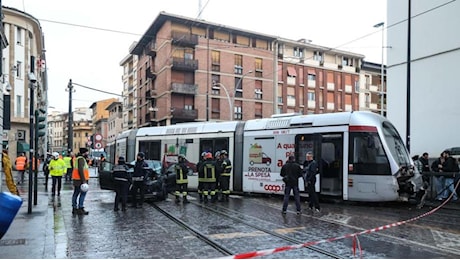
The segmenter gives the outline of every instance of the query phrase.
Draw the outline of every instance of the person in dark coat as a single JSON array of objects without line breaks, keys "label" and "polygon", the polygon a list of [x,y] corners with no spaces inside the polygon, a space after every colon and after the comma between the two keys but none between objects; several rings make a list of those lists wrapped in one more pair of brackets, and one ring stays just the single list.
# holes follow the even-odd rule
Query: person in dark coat
[{"label": "person in dark coat", "polygon": [[125,158],[121,155],[118,159],[118,164],[113,168],[114,186],[116,194],[114,204],[114,211],[119,211],[119,206],[120,200],[122,205],[122,211],[126,211],[126,207],[128,198],[129,187],[130,183],[130,179],[127,171],[128,167],[125,162]]},{"label": "person in dark coat", "polygon": [[294,195],[297,213],[299,215],[301,214],[300,195],[298,185],[298,180],[302,175],[302,169],[299,164],[295,162],[295,157],[291,155],[285,165],[281,169],[280,175],[282,176],[285,183],[284,195],[284,199],[282,209],[282,213],[286,215],[286,212],[290,196],[291,190],[293,191]]},{"label": "person in dark coat", "polygon": [[320,209],[319,200],[315,190],[316,176],[318,172],[318,166],[317,162],[313,159],[313,153],[311,152],[307,152],[305,161],[303,167],[304,176],[305,188],[309,195],[309,207],[312,211],[313,209],[319,213]]},{"label": "person in dark coat", "polygon": [[[132,189],[133,207],[142,208],[144,201],[144,197],[146,186],[145,182],[146,182],[149,169],[148,164],[144,161],[145,155],[142,151],[137,154],[137,159],[134,168],[134,170],[132,178]],[[139,202],[137,198],[138,194],[140,195],[140,200]]]},{"label": "person in dark coat", "polygon": [[185,156],[181,154],[178,157],[178,162],[175,166],[176,178],[175,202],[178,203],[180,202],[180,195],[182,195],[183,201],[183,203],[189,203],[188,198],[187,200],[188,190],[188,175],[187,175],[189,170],[187,166],[185,164]]},{"label": "person in dark coat", "polygon": [[458,164],[456,160],[456,159],[451,156],[450,151],[446,150],[443,154],[444,154],[444,161],[440,167],[441,168],[443,172],[449,173],[452,175],[445,176],[444,183],[445,181],[444,186],[447,192],[445,197],[450,197],[451,193],[452,195],[452,200],[454,201],[458,200],[458,197],[456,193],[454,181],[454,175],[459,173],[459,169]]}]

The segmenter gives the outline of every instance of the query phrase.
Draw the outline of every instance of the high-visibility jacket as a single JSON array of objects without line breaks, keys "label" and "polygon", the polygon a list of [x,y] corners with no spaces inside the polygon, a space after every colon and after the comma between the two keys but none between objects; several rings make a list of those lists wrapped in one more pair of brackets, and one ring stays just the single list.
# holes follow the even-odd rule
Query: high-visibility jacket
[{"label": "high-visibility jacket", "polygon": [[20,171],[24,171],[26,167],[27,162],[27,158],[24,156],[19,156],[21,157],[17,157],[15,161],[16,170]]},{"label": "high-visibility jacket", "polygon": [[72,158],[69,156],[65,156],[63,159],[65,163],[67,169],[68,168],[72,168]]},{"label": "high-visibility jacket", "polygon": [[187,167],[186,166],[183,162],[176,164],[174,168],[175,168],[176,176],[176,184],[183,184],[188,183],[187,175],[188,171]]},{"label": "high-visibility jacket", "polygon": [[49,164],[50,175],[53,176],[63,176],[66,171],[66,168],[65,163],[62,159],[58,158],[56,161],[56,159],[52,159]]},{"label": "high-visibility jacket", "polygon": [[223,159],[222,165],[223,171],[220,175],[221,176],[230,176],[231,174],[232,166],[230,160],[228,158],[224,158],[226,159]]},{"label": "high-visibility jacket", "polygon": [[78,156],[74,161],[72,176],[72,179],[76,180],[80,180],[80,176],[78,168],[78,162],[80,159],[84,160],[84,166],[83,171],[85,180],[89,180],[89,168],[85,158],[82,156]]}]

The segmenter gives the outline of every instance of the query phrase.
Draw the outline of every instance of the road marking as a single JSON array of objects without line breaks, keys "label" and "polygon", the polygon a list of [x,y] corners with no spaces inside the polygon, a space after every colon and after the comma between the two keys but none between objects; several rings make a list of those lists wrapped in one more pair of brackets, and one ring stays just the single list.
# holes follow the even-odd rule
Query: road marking
[{"label": "road marking", "polygon": [[455,234],[451,233],[433,230],[432,232],[436,245],[439,247],[451,250],[454,250],[458,252],[458,249],[460,245],[460,235]]}]

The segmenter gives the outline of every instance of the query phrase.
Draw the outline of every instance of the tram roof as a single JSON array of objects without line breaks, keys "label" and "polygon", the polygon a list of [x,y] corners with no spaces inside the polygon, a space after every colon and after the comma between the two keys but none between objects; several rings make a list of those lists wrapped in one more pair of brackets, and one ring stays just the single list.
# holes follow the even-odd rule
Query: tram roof
[{"label": "tram roof", "polygon": [[237,124],[241,122],[237,121],[229,121],[227,122],[202,122],[182,123],[173,125],[156,127],[147,127],[138,129],[136,136],[155,136],[160,135],[183,134],[206,133],[231,132],[235,131]]},{"label": "tram roof", "polygon": [[306,127],[325,126],[356,124],[361,124],[365,122],[369,123],[372,120],[374,124],[376,118],[372,119],[371,118],[380,116],[374,113],[365,111],[357,111],[353,112],[341,112],[321,114],[304,115],[300,115],[281,117],[248,120],[245,125],[245,131],[271,129],[279,129],[300,126]]}]

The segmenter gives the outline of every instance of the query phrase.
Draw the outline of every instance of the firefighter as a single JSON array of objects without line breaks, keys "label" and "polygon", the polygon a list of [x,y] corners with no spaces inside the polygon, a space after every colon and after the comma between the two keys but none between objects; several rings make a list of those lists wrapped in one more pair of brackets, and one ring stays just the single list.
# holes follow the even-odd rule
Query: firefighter
[{"label": "firefighter", "polygon": [[201,171],[200,170],[202,166],[206,159],[205,158],[205,157],[207,153],[205,152],[203,152],[199,161],[196,165],[198,173],[198,185],[197,190],[199,197],[200,204],[202,201],[203,203],[203,183],[204,173]]},{"label": "firefighter", "polygon": [[180,202],[180,195],[182,192],[183,202],[184,203],[189,203],[188,199],[187,198],[187,192],[188,180],[187,178],[188,168],[185,164],[185,156],[181,154],[181,155],[178,156],[178,162],[175,166],[176,180],[175,202],[178,203]]},{"label": "firefighter", "polygon": [[222,171],[219,177],[219,183],[222,196],[220,201],[224,201],[228,202],[229,201],[230,189],[230,179],[232,168],[231,162],[229,158],[228,159],[228,154],[226,150],[222,150],[220,154],[221,154],[222,159],[222,163],[221,165]]},{"label": "firefighter", "polygon": [[211,202],[215,202],[216,200],[215,188],[216,184],[216,170],[215,163],[213,160],[212,154],[208,152],[207,154],[206,152],[205,159],[206,159],[200,169],[200,174],[204,177],[202,178],[203,186],[203,190],[204,202],[207,203],[208,201],[208,195],[212,196],[211,197]]}]

